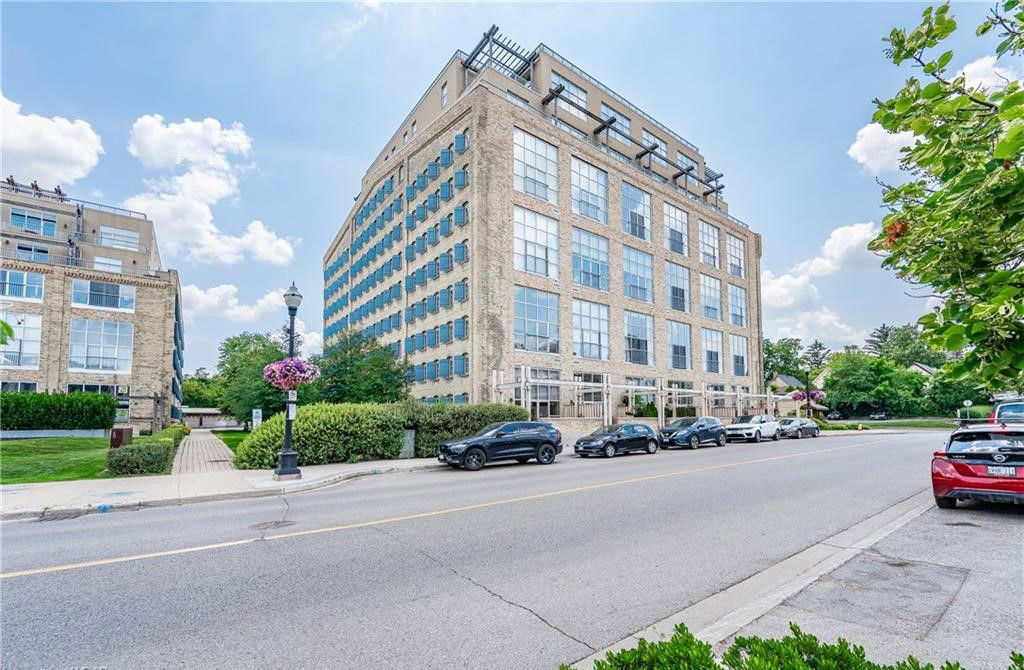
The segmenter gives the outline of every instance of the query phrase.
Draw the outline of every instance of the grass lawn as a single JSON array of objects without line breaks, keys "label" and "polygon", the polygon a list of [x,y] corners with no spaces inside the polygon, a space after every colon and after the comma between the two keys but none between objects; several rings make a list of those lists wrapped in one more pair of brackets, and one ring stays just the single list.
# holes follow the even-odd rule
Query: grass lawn
[{"label": "grass lawn", "polygon": [[9,484],[102,478],[109,476],[106,470],[106,458],[109,442],[107,438],[32,438],[0,441],[0,484]]},{"label": "grass lawn", "polygon": [[236,451],[238,446],[251,431],[231,430],[214,430],[210,431],[224,442],[232,452]]},{"label": "grass lawn", "polygon": [[883,421],[850,421],[850,423],[860,423],[866,426],[877,428],[908,428],[931,429],[944,429],[952,431],[959,425],[955,419],[945,418],[909,418],[907,419],[894,419]]}]

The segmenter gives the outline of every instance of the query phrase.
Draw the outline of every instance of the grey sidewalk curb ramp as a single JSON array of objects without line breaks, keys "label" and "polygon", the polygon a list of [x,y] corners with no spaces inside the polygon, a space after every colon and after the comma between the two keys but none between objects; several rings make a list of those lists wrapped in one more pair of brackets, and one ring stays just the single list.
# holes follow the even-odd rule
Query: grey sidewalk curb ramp
[{"label": "grey sidewalk curb ramp", "polygon": [[692,605],[574,663],[571,667],[580,670],[592,670],[595,660],[603,659],[607,653],[634,647],[642,639],[652,643],[672,636],[676,624],[685,623],[697,638],[714,645],[725,640],[822,576],[831,572],[925,512],[934,504],[931,488],[922,491],[724,590]]},{"label": "grey sidewalk curb ramp", "polygon": [[285,486],[263,489],[186,497],[177,497],[130,503],[112,503],[108,505],[56,508],[0,514],[1,521],[32,519],[44,520],[49,518],[126,511],[138,511],[145,508],[175,506],[196,503],[283,495],[314,490],[352,479],[383,474],[440,469],[448,467],[442,464],[427,464],[414,466],[377,467],[330,476],[318,480]]}]

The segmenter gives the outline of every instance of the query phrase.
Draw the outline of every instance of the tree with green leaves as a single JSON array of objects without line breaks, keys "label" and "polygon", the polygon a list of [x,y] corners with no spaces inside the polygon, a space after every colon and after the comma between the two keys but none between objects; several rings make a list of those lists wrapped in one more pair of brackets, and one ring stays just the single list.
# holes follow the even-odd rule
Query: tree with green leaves
[{"label": "tree with green leaves", "polygon": [[871,354],[878,355],[882,355],[882,350],[893,331],[894,327],[884,323],[872,331],[866,340],[864,350]]},{"label": "tree with green leaves", "polygon": [[190,407],[220,407],[223,390],[218,376],[212,375],[204,368],[200,367],[193,374],[185,376],[182,386],[183,396],[183,405]]},{"label": "tree with green leaves", "polygon": [[933,350],[923,336],[919,326],[912,324],[907,324],[892,328],[891,333],[881,347],[880,354],[894,362],[897,366],[905,368],[914,364],[919,363],[932,367],[940,367],[947,361],[947,357],[943,352]]},{"label": "tree with green leaves", "polygon": [[924,375],[901,368],[889,359],[860,352],[846,352],[833,355],[829,363],[830,373],[824,384],[829,406],[854,415],[864,415],[878,408],[901,416],[918,416],[925,412],[927,405],[922,396],[927,379]]},{"label": "tree with green leaves", "polygon": [[765,338],[763,342],[764,378],[766,388],[777,374],[788,374],[802,378],[802,372],[805,365],[802,356],[802,344],[800,338],[781,338],[775,341]]},{"label": "tree with green leaves", "polygon": [[353,330],[347,330],[339,335],[338,340],[326,349],[316,362],[320,365],[323,399],[330,402],[393,402],[407,398],[406,363],[396,358],[390,348],[381,345],[374,339],[365,338]]},{"label": "tree with green leaves", "polygon": [[813,369],[817,369],[823,367],[831,354],[831,350],[826,347],[821,341],[816,339],[804,350],[804,357],[807,365]]},{"label": "tree with green leaves", "polygon": [[[879,236],[868,245],[885,256],[882,265],[942,301],[942,308],[919,319],[925,338],[937,348],[965,353],[945,366],[952,378],[977,380],[991,387],[1024,387],[1024,233],[1024,90],[1019,79],[991,88],[971,85],[963,74],[949,70],[955,54],[940,46],[958,27],[947,6],[925,8],[920,24],[912,30],[893,28],[887,39],[886,56],[897,66],[906,64],[918,70],[892,98],[877,101],[873,120],[892,133],[909,132],[914,135],[913,146],[903,148],[901,166],[907,177],[905,184],[884,186],[883,201],[888,210]],[[975,32],[981,38],[995,33],[1000,39],[995,48],[997,58],[1024,54],[1024,13],[1017,0],[1002,0]]]}]

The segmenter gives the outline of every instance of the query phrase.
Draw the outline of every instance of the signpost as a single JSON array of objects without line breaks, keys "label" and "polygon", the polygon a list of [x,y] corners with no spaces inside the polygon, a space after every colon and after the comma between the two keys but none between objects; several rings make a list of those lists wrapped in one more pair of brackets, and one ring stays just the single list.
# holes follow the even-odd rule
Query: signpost
[{"label": "signpost", "polygon": [[252,429],[254,430],[261,425],[262,421],[262,408],[256,408],[252,410],[252,420],[251,418]]}]

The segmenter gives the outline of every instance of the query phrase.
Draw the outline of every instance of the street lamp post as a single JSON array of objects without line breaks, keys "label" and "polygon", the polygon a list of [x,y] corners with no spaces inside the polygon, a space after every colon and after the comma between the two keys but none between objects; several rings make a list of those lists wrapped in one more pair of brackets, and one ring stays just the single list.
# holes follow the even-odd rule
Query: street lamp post
[{"label": "street lamp post", "polygon": [[[301,478],[301,472],[297,464],[298,455],[292,447],[292,426],[296,411],[297,390],[292,389],[286,391],[286,413],[284,433],[284,448],[278,455],[278,466],[274,472],[274,480]],[[289,318],[288,349],[288,358],[295,358],[295,319],[299,305],[301,304],[302,296],[293,282],[289,289],[284,294],[284,300],[288,310]]]}]

